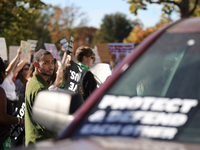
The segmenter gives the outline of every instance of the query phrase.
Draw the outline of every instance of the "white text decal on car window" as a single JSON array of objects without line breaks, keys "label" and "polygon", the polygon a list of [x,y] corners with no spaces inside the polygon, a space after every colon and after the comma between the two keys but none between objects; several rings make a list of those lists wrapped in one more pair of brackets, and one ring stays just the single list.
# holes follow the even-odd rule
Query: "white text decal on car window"
[{"label": "white text decal on car window", "polygon": [[136,136],[153,138],[166,139],[173,139],[178,131],[179,127],[183,126],[187,122],[189,114],[195,109],[198,104],[198,100],[194,99],[186,99],[174,98],[172,99],[168,98],[148,97],[131,97],[123,96],[105,95],[97,106],[97,110],[88,116],[87,121],[82,127],[79,132],[80,134],[87,135],[92,135],[90,134],[99,135],[113,135],[132,136],[136,137]]}]

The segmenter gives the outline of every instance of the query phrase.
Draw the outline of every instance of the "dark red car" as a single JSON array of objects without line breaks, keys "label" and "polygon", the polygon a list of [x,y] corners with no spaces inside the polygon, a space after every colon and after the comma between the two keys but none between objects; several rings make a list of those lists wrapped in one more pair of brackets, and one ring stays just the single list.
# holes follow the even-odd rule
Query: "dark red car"
[{"label": "dark red car", "polygon": [[200,109],[199,105],[200,95],[200,18],[187,18],[168,25],[152,34],[136,47],[133,53],[123,60],[106,82],[97,89],[75,113],[73,121],[58,133],[58,137],[54,140],[46,141],[36,144],[36,148],[52,147],[56,149],[60,148],[69,149],[95,149],[99,150],[104,149],[114,150],[118,149],[151,150],[200,150]]}]

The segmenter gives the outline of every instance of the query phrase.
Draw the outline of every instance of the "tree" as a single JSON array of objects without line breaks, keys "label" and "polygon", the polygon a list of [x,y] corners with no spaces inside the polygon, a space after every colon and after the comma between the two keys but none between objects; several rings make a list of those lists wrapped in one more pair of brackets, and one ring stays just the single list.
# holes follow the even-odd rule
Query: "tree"
[{"label": "tree", "polygon": [[74,50],[76,50],[79,46],[83,45],[87,45],[87,46],[91,47],[91,45],[93,38],[95,35],[97,31],[97,29],[93,27],[76,27],[72,29],[72,34],[74,37]]},{"label": "tree", "polygon": [[136,15],[137,15],[137,11],[140,9],[146,10],[147,8],[147,4],[163,4],[163,6],[162,11],[166,14],[171,15],[172,12],[176,11],[180,13],[181,18],[187,17],[191,16],[194,12],[196,8],[200,6],[199,1],[200,0],[139,0],[141,1],[135,0],[128,0],[127,2],[131,4],[130,9],[130,11]]},{"label": "tree", "polygon": [[102,23],[100,28],[98,31],[96,36],[94,37],[93,44],[94,45],[98,43],[113,43],[122,42],[125,37],[127,37],[130,32],[135,26],[136,22],[131,22],[130,20],[126,19],[126,15],[121,13],[114,13],[116,14],[105,15],[103,19],[102,18]]},{"label": "tree", "polygon": [[29,25],[29,29],[32,31],[33,31],[35,39],[34,37],[34,39],[38,40],[37,47],[36,46],[36,51],[42,48],[43,49],[45,49],[44,44],[45,43],[51,43],[51,37],[50,33],[48,29],[48,21],[50,17],[51,11],[50,13],[49,8],[51,8],[51,6],[47,6],[46,8],[41,11],[35,11],[33,14],[34,18],[35,18],[33,23]]},{"label": "tree", "polygon": [[127,38],[124,38],[123,43],[134,43],[136,45],[143,41],[145,38],[155,31],[167,24],[172,21],[171,19],[164,15],[162,15],[160,20],[159,23],[158,23],[153,27],[146,28],[144,31],[143,28],[139,25],[135,25],[137,26],[133,29],[132,30],[129,34]]},{"label": "tree", "polygon": [[58,6],[54,6],[52,14],[49,20],[48,27],[49,30],[51,35],[51,39],[52,43],[56,43],[57,47],[59,47],[58,41],[63,38],[70,39],[70,37],[72,34],[72,29],[75,25],[75,21],[79,19],[80,21],[77,26],[82,27],[86,24],[87,20],[86,16],[85,18],[85,13],[81,12],[80,11],[80,7],[76,7],[73,3],[72,5],[68,7],[68,6],[64,8],[63,9]]},{"label": "tree", "polygon": [[31,30],[30,27],[31,24],[34,24],[35,20],[35,18],[33,14],[37,11],[43,9],[46,5],[42,2],[39,0],[4,0],[0,1],[0,11],[1,9],[0,18],[0,35],[1,37],[5,37],[7,44],[8,45],[19,45],[20,41],[23,40],[31,39],[36,38],[34,31]]},{"label": "tree", "polygon": [[200,1],[199,1],[197,6],[196,7],[196,8],[194,12],[191,16],[198,17],[200,17]]}]

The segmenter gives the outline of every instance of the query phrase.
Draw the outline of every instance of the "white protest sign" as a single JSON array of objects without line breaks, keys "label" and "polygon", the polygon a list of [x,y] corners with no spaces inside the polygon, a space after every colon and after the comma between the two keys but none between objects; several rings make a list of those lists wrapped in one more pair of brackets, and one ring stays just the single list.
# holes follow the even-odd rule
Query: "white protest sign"
[{"label": "white protest sign", "polygon": [[21,61],[22,60],[24,60],[29,63],[30,63],[31,57],[30,53],[31,49],[31,43],[25,41],[21,41],[21,46],[20,44],[22,51],[21,49],[22,52],[20,56]]},{"label": "white protest sign", "polygon": [[27,42],[31,43],[31,50],[35,51],[35,49],[37,45],[38,40],[32,40],[28,39]]},{"label": "white protest sign", "polygon": [[3,60],[7,60],[7,50],[5,38],[1,37],[0,38],[0,56]]},{"label": "white protest sign", "polygon": [[53,56],[55,58],[59,61],[61,61],[61,59],[58,53],[58,51],[55,45],[56,44],[44,43],[46,50],[50,52]]},{"label": "white protest sign", "polygon": [[126,55],[125,56],[133,51],[134,47],[134,43],[108,43],[108,46],[110,51],[112,55],[113,62],[116,63],[120,61],[119,55],[122,54]]},{"label": "white protest sign", "polygon": [[101,62],[100,57],[98,54],[98,52],[96,48],[91,50],[94,52],[95,56],[95,63],[100,63]]},{"label": "white protest sign", "polygon": [[95,65],[91,67],[90,70],[94,75],[95,80],[96,79],[98,87],[102,84],[104,83],[108,76],[110,76],[112,74],[109,64],[103,63],[96,63],[98,64],[93,64]]},{"label": "white protest sign", "polygon": [[9,62],[11,62],[17,54],[17,50],[18,50],[20,46],[9,46]]}]

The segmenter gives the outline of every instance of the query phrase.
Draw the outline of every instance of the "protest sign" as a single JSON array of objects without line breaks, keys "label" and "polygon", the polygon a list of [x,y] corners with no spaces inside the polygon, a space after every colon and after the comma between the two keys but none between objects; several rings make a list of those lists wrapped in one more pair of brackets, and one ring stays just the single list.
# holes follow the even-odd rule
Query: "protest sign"
[{"label": "protest sign", "polygon": [[5,38],[1,37],[0,38],[0,56],[3,60],[7,60],[7,50]]},{"label": "protest sign", "polygon": [[73,51],[73,46],[74,38],[75,37],[71,36],[69,41],[68,50],[71,54]]},{"label": "protest sign", "polygon": [[108,44],[107,43],[105,44],[97,44],[96,47],[98,48],[96,48],[100,57],[101,61],[102,62],[109,63],[111,59],[111,54],[109,50]]},{"label": "protest sign", "polygon": [[75,92],[77,89],[79,80],[80,80],[82,69],[79,65],[72,61],[70,61],[70,70],[68,78],[67,77],[65,88],[73,92]]},{"label": "protest sign", "polygon": [[119,56],[121,55],[119,54],[124,54],[122,55],[126,56],[133,51],[134,47],[134,43],[108,43],[108,46],[111,53],[113,62],[116,64],[121,61]]},{"label": "protest sign", "polygon": [[31,50],[34,51],[35,51],[35,49],[37,45],[38,40],[32,40],[28,39],[27,42],[31,43]]},{"label": "protest sign", "polygon": [[31,57],[30,53],[31,47],[31,43],[25,41],[21,41],[21,45],[19,46],[21,46],[21,50],[22,52],[20,56],[21,61],[22,60],[24,60],[29,63],[30,63]]},{"label": "protest sign", "polygon": [[61,45],[65,47],[66,51],[68,51],[68,43],[66,39],[67,38],[64,38],[60,40],[60,43],[63,44]]},{"label": "protest sign", "polygon": [[[25,135],[25,127],[23,125],[19,124],[12,124],[11,127],[11,140],[13,145],[17,144],[18,142],[21,143],[22,143]],[[17,103],[15,110],[13,114],[13,116],[21,118],[24,118],[25,116],[25,104],[24,99],[20,98],[18,102]]]},{"label": "protest sign", "polygon": [[97,87],[98,87],[102,84],[104,83],[108,76],[110,76],[112,74],[109,64],[103,63],[96,63],[98,64],[94,64],[90,69],[90,70],[93,74],[95,79],[97,82]]},{"label": "protest sign", "polygon": [[17,54],[17,50],[18,50],[20,46],[9,46],[9,62],[11,62]]},{"label": "protest sign", "polygon": [[59,55],[56,47],[55,44],[45,43],[44,43],[46,50],[50,52],[53,56],[55,58],[59,61],[61,61],[61,59]]},{"label": "protest sign", "polygon": [[95,63],[100,63],[101,62],[100,57],[98,53],[97,49],[92,49],[93,53],[94,51],[95,57]]}]

